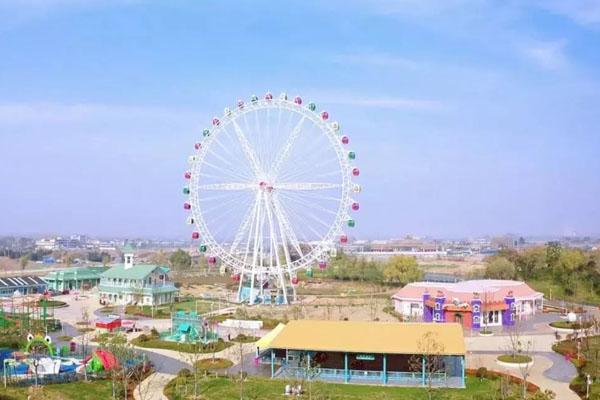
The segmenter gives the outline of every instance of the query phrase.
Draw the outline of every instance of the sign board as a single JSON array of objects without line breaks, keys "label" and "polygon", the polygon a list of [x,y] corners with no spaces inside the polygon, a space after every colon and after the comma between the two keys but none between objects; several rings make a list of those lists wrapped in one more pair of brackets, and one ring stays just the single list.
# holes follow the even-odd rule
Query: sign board
[{"label": "sign board", "polygon": [[357,360],[362,360],[371,361],[375,360],[375,355],[373,354],[357,354],[356,357]]}]

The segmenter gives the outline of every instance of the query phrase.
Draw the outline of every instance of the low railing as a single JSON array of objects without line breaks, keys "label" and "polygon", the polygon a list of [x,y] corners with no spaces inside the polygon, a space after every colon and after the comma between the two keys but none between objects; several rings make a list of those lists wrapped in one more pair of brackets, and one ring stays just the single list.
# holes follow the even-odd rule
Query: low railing
[{"label": "low railing", "polygon": [[[446,373],[434,373],[423,376],[421,372],[407,372],[387,371],[387,382],[396,384],[417,385],[428,385],[429,378],[434,386],[445,386],[448,382],[448,377]],[[303,377],[306,379],[310,376],[314,379],[325,379],[338,380],[342,381],[346,379],[346,373],[344,369],[322,368],[314,368],[310,370],[300,367],[293,367],[282,365],[280,373],[288,377],[292,377],[299,378]],[[383,381],[383,371],[361,370],[348,370],[348,379],[351,381]]]}]

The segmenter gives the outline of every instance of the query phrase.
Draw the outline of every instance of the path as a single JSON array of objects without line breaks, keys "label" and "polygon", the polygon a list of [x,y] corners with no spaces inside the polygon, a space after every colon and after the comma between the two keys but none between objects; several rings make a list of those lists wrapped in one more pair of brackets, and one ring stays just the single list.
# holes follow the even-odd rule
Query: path
[{"label": "path", "polygon": [[[552,351],[552,345],[556,340],[554,334],[539,333],[522,335],[521,340],[525,342],[532,341],[534,363],[530,370],[529,381],[544,389],[552,390],[560,400],[576,400],[581,399],[569,387],[569,382],[575,377],[577,372],[574,366],[560,355]],[[465,338],[465,343],[467,347],[467,367],[474,369],[481,367],[510,374],[517,377],[521,377],[519,367],[505,367],[498,364],[496,360],[498,355],[506,353],[510,347],[510,340],[508,336],[496,336],[488,337],[475,336]]]},{"label": "path", "polygon": [[[134,393],[135,400],[164,400],[168,398],[163,394],[165,386],[173,379],[182,368],[191,368],[193,360],[200,359],[207,359],[212,357],[213,353],[206,353],[198,355],[177,352],[172,350],[160,349],[148,349],[135,346],[135,348],[145,353],[155,366],[156,372],[152,374],[137,387]],[[228,359],[232,361],[234,365],[240,363],[240,347],[237,343],[219,352],[215,353],[215,357]],[[255,347],[253,343],[246,343],[241,346],[242,353],[246,354],[254,352]]]}]

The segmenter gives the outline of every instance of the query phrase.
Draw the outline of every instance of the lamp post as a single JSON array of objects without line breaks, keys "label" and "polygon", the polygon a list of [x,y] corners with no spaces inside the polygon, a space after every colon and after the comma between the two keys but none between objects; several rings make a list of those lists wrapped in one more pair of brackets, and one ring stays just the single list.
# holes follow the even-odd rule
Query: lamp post
[{"label": "lamp post", "polygon": [[589,393],[590,385],[592,384],[592,380],[590,374],[586,374],[586,399],[589,399]]}]

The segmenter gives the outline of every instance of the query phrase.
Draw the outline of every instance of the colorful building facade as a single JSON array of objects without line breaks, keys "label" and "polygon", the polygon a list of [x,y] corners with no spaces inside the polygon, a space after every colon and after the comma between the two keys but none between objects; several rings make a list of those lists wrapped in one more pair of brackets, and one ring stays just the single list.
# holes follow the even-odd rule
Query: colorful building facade
[{"label": "colorful building facade", "polygon": [[133,250],[129,248],[123,249],[125,262],[122,264],[114,265],[109,269],[101,274],[98,288],[101,303],[105,304],[128,305],[148,305],[152,306],[170,304],[175,301],[178,291],[170,277],[168,267],[151,264],[135,264]]},{"label": "colorful building facade", "polygon": [[516,320],[522,319],[541,311],[543,304],[543,294],[534,290],[523,282],[508,280],[473,280],[453,283],[421,282],[416,282],[408,284],[392,296],[395,310],[407,319],[438,323],[449,322],[457,322],[465,328],[476,329],[494,326],[513,326]]}]

